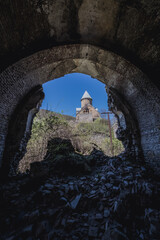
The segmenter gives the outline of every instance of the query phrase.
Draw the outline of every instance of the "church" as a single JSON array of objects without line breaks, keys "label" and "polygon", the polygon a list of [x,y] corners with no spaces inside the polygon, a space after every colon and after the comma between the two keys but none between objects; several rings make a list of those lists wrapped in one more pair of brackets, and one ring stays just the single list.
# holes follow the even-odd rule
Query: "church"
[{"label": "church", "polygon": [[99,114],[98,109],[93,107],[92,104],[92,99],[88,92],[86,91],[85,91],[81,99],[81,108],[76,108],[76,121],[79,122],[92,122],[96,120],[98,118],[100,118],[100,112]]}]

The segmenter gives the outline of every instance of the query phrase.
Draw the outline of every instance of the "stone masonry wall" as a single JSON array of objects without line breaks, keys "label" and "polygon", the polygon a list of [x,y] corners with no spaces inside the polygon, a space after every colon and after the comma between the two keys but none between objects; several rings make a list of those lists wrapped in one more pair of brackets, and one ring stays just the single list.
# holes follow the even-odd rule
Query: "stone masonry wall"
[{"label": "stone masonry wall", "polygon": [[91,113],[85,114],[82,113],[78,115],[78,120],[76,121],[81,122],[93,122],[93,118]]}]

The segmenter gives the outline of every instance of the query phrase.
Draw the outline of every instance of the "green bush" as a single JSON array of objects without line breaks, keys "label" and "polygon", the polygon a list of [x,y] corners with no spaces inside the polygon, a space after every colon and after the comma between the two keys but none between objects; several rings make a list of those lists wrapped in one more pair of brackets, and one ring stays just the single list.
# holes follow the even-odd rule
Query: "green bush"
[{"label": "green bush", "polygon": [[61,115],[58,117],[52,114],[46,114],[46,117],[40,118],[36,117],[33,122],[31,134],[32,136],[31,140],[33,141],[38,139],[36,138],[40,138],[42,137],[48,133],[49,133],[63,125],[67,125],[68,124],[66,120],[64,119],[62,115]]},{"label": "green bush", "polygon": [[58,116],[56,116],[52,113],[48,112],[50,113],[46,113],[43,117],[39,114],[35,117],[33,122],[30,141],[28,141],[27,148],[27,152],[23,158],[20,162],[19,167],[20,171],[25,171],[25,170],[30,168],[30,163],[36,161],[42,161],[46,153],[47,149],[47,144],[50,139],[54,137],[57,137],[58,134],[61,135],[60,131],[61,132],[69,131],[68,124],[67,120],[64,119],[62,115]]},{"label": "green bush", "polygon": [[[125,150],[124,149],[122,142],[120,141],[116,138],[112,137],[112,141],[113,153],[114,155],[118,155]],[[102,148],[105,153],[106,154],[110,156],[112,156],[111,145],[110,140],[111,139],[107,137],[103,140],[102,147]]]}]

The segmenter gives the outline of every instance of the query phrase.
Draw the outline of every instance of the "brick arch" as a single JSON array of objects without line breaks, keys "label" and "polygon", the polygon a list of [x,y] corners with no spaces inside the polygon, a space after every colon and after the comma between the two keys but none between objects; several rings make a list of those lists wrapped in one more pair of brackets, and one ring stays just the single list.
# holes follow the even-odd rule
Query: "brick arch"
[{"label": "brick arch", "polygon": [[95,46],[84,44],[76,44],[74,45],[69,45],[54,47],[51,49],[40,51],[22,60],[7,68],[0,76],[1,81],[0,110],[0,120],[1,124],[0,137],[0,151],[1,164],[5,159],[3,153],[10,119],[18,105],[29,92],[35,87],[53,79],[58,78],[66,74],[76,72],[87,74],[97,79],[106,84],[108,90],[113,89],[121,96],[121,100],[126,102],[128,107],[124,109],[129,114],[131,110],[137,124],[139,133],[141,146],[143,151],[145,160],[153,167],[157,168],[160,164],[159,158],[160,154],[160,147],[158,138],[160,131],[159,127],[160,123],[160,92],[148,78],[137,68],[123,58],[113,53]]}]

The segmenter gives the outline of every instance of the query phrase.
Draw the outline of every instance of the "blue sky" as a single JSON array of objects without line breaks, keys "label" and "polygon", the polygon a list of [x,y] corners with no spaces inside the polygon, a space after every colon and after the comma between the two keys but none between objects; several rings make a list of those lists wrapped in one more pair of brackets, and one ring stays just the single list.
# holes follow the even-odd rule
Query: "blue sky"
[{"label": "blue sky", "polygon": [[105,85],[99,81],[90,77],[90,76],[83,74],[78,73],[74,73],[72,74],[68,74],[63,77],[50,81],[44,84],[43,85],[44,92],[45,94],[45,98],[43,102],[41,107],[42,109],[46,109],[57,112],[65,114],[73,116],[76,116],[76,108],[81,107],[81,98],[86,89],[91,96],[93,100],[93,106],[98,108],[99,110],[104,109],[108,110],[107,100],[107,96],[105,88]]}]

